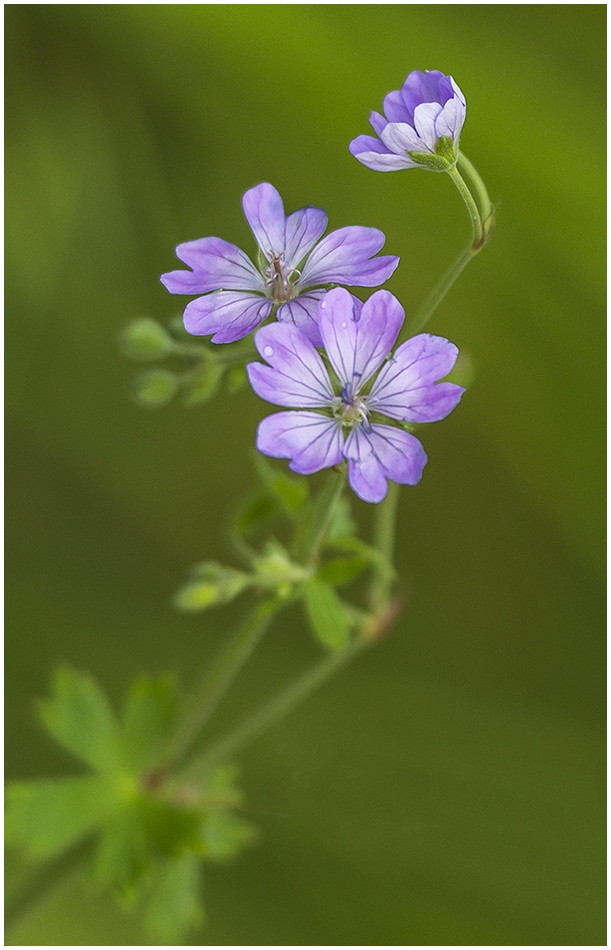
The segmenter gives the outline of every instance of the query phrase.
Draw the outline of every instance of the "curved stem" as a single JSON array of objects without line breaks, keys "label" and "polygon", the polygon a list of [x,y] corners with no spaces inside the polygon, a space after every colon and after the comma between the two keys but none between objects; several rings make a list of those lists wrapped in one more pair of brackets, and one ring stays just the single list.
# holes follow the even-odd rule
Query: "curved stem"
[{"label": "curved stem", "polygon": [[248,659],[275,616],[286,602],[280,601],[273,596],[259,602],[238,630],[234,637],[217,658],[214,664],[207,670],[198,686],[194,689],[178,728],[164,752],[162,770],[169,769],[181,760],[213,713],[225,693]]},{"label": "curved stem", "polygon": [[462,152],[459,152],[458,159],[458,164],[466,174],[469,179],[478,198],[482,223],[487,239],[491,231],[494,210],[484,183],[474,166]]}]

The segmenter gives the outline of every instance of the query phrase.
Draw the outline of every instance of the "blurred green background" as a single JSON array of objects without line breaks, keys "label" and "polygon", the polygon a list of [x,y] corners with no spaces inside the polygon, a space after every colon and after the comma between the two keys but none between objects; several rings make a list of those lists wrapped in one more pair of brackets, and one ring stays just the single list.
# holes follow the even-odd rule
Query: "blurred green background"
[{"label": "blurred green background", "polygon": [[[397,562],[410,600],[392,635],[249,748],[241,759],[248,817],[262,829],[262,841],[233,866],[208,870],[205,889],[209,923],[194,944],[448,944],[604,944],[603,912],[604,200],[605,5],[127,5],[15,5],[7,7],[7,453],[8,457],[7,756],[9,778],[73,772],[75,764],[43,735],[35,720],[33,698],[47,693],[52,668],[61,660],[93,672],[117,701],[136,672],[177,668],[185,681],[215,651],[240,615],[240,605],[197,618],[176,615],[169,601],[192,563],[207,558],[232,559],[225,531],[236,500],[254,485],[251,449],[257,420],[270,410],[248,390],[189,411],[174,403],[156,414],[133,405],[128,386],[134,367],[117,352],[117,335],[126,322],[142,314],[165,320],[186,301],[166,294],[158,275],[175,267],[175,244],[215,234],[255,252],[239,201],[244,190],[265,179],[280,189],[288,212],[310,203],[327,208],[331,229],[353,224],[380,227],[403,263],[387,285],[412,314],[470,235],[467,216],[449,178],[421,172],[374,174],[348,155],[349,140],[368,131],[368,113],[414,69],[438,68],[455,76],[469,102],[462,144],[500,205],[496,235],[442,304],[428,328],[457,342],[477,372],[458,412],[422,434],[430,460],[420,487],[401,491]],[[34,909],[8,937],[17,944],[146,944],[138,924],[89,887],[69,885]],[[297,610],[276,624],[213,723],[218,730],[320,654]],[[355,512],[367,532],[372,510],[355,499]]]}]

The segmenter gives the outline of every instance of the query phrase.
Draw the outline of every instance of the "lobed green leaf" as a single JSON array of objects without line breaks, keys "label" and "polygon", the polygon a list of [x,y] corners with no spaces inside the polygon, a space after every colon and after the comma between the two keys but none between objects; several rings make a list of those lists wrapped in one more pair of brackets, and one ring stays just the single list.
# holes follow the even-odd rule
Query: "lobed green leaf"
[{"label": "lobed green leaf", "polygon": [[177,691],[175,678],[169,675],[154,678],[139,677],[131,684],[124,708],[120,733],[121,754],[123,765],[127,768],[139,772],[155,764],[155,757],[160,745],[168,733],[177,713]]},{"label": "lobed green leaf", "polygon": [[150,896],[145,919],[147,928],[157,941],[168,944],[181,945],[188,931],[203,922],[204,916],[200,893],[200,869],[197,855],[186,852],[170,861],[165,862],[157,869],[156,878]]}]

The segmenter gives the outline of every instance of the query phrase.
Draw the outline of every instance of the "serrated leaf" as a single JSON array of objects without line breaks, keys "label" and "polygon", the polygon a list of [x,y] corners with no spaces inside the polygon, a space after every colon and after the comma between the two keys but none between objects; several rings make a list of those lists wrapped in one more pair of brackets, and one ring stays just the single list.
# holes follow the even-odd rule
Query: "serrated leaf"
[{"label": "serrated leaf", "polygon": [[155,678],[140,677],[131,684],[124,709],[120,740],[123,765],[137,773],[154,764],[156,752],[165,737],[175,717],[177,707],[176,684],[174,677],[168,675]]},{"label": "serrated leaf", "polygon": [[145,919],[147,928],[156,940],[166,944],[182,945],[189,930],[201,924],[205,918],[200,893],[200,863],[197,857],[190,853],[185,853],[180,856],[163,864],[157,872],[156,879],[151,892]]},{"label": "serrated leaf", "polygon": [[217,392],[224,372],[224,368],[221,364],[211,359],[206,361],[193,378],[189,380],[188,388],[184,397],[184,405],[188,408],[205,403],[211,399]]},{"label": "serrated leaf", "polygon": [[355,557],[347,559],[335,559],[324,564],[317,573],[318,579],[325,581],[333,585],[343,584],[357,576],[367,565],[367,560],[363,557]]},{"label": "serrated leaf", "polygon": [[97,683],[89,674],[75,671],[68,668],[60,668],[54,675],[51,699],[39,701],[39,713],[46,729],[59,743],[87,764],[100,771],[116,770],[118,763],[118,730],[116,721],[106,696]]},{"label": "serrated leaf", "polygon": [[247,822],[226,811],[207,814],[202,822],[201,831],[203,855],[207,859],[219,862],[229,860],[237,855],[257,838],[258,830]]},{"label": "serrated leaf", "polygon": [[352,617],[330,584],[314,576],[307,584],[305,588],[305,601],[307,611],[313,631],[321,643],[335,650],[341,650],[347,645],[352,624]]},{"label": "serrated leaf", "polygon": [[89,775],[64,779],[18,782],[9,784],[6,791],[6,822],[5,826],[6,844],[20,846],[34,858],[47,859],[58,855],[96,829],[120,808],[121,803],[110,783],[98,776]]},{"label": "serrated leaf", "polygon": [[162,854],[168,857],[174,857],[185,848],[196,850],[200,847],[199,829],[201,818],[200,812],[193,808],[180,807],[160,796],[146,795],[140,800],[139,806],[143,829],[146,839]]},{"label": "serrated leaf", "polygon": [[131,902],[135,899],[138,885],[150,864],[150,858],[142,827],[141,816],[137,807],[132,806],[124,809],[104,827],[95,852],[93,866],[94,877],[102,884],[113,888],[126,902]]}]

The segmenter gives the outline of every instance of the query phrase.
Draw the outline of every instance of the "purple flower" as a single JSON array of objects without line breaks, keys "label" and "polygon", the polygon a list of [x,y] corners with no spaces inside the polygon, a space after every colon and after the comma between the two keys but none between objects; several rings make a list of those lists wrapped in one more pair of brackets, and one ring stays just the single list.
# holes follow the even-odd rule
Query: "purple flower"
[{"label": "purple flower", "polygon": [[[379,423],[378,413],[399,421],[419,423],[439,421],[456,407],[464,390],[456,384],[436,382],[450,372],[458,355],[457,347],[442,337],[422,333],[399,346],[392,358],[385,362],[404,320],[404,311],[397,299],[386,290],[377,291],[363,305],[341,287],[327,292],[319,307],[319,327],[326,354],[337,379],[335,387],[322,357],[304,334],[291,324],[270,324],[255,334],[256,349],[269,365],[256,362],[246,366],[254,392],[271,403],[292,409],[265,417],[258,426],[257,447],[264,455],[290,459],[290,468],[301,474],[310,474],[348,460],[348,482],[357,495],[366,502],[380,502],[387,494],[387,478],[402,484],[417,485],[427,460],[421,441],[401,427]],[[384,363],[372,385],[372,378]]]},{"label": "purple flower", "polygon": [[384,99],[384,116],[376,112],[371,113],[370,122],[378,137],[362,135],[353,140],[349,147],[352,154],[367,167],[379,171],[390,171],[414,167],[421,167],[444,172],[456,163],[459,138],[466,116],[466,103],[463,94],[451,76],[447,76],[437,70],[423,72],[414,71],[409,74],[401,90],[391,92]]},{"label": "purple flower", "polygon": [[300,327],[315,345],[322,345],[316,319],[318,305],[327,285],[342,283],[350,286],[375,287],[387,280],[396,268],[400,258],[393,256],[373,257],[384,245],[385,235],[377,229],[355,226],[338,229],[320,240],[328,224],[325,210],[309,206],[285,216],[282,199],[272,184],[262,183],[246,192],[243,197],[244,212],[259,246],[261,262],[258,268],[237,246],[216,237],[209,237],[181,244],[176,249],[177,256],[192,270],[178,270],[162,275],[161,280],[169,291],[176,294],[206,294],[188,303],[184,313],[184,324],[188,332],[197,335],[213,334],[212,343],[229,343],[244,337],[275,311],[278,320]]}]

